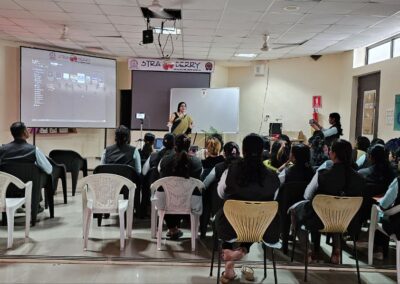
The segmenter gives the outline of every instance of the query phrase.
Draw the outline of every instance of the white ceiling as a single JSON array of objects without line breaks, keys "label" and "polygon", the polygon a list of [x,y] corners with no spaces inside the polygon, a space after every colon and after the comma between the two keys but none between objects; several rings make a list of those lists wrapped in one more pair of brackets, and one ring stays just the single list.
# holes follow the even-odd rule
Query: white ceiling
[{"label": "white ceiling", "polygon": [[[282,58],[316,54],[334,53],[368,45],[394,35],[400,32],[400,0],[323,0],[319,1],[303,0],[160,0],[161,5],[166,8],[182,9],[182,21],[177,21],[176,26],[182,29],[182,36],[173,36],[174,50],[172,57],[179,58],[222,60],[245,60],[234,57],[234,53],[256,53],[257,57],[253,60]],[[104,54],[119,57],[160,57],[161,53],[156,38],[154,44],[140,45],[146,24],[139,7],[151,4],[152,0],[0,0],[0,39],[46,46],[61,47],[76,50],[87,50],[87,46],[102,48]],[[260,51],[263,33],[270,34],[271,47],[278,47],[278,43],[295,43],[307,40],[304,45],[263,52]],[[68,40],[61,39],[64,24],[68,26]],[[151,26],[160,26],[161,20],[151,19]],[[298,10],[289,12],[284,9],[289,6],[297,6]],[[165,48],[166,54],[171,53],[172,47],[168,42]],[[167,36],[162,36],[161,41],[163,45]],[[167,25],[174,25],[170,20]]]}]

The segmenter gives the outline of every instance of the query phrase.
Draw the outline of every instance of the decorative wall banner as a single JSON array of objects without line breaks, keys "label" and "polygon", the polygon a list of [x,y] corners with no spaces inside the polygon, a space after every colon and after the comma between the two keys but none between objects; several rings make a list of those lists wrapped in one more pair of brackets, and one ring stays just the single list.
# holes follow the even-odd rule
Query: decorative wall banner
[{"label": "decorative wall banner", "polygon": [[128,58],[128,70],[149,71],[157,71],[180,72],[189,72],[212,73],[214,70],[214,61],[198,60],[190,60],[168,59],[142,58]]},{"label": "decorative wall banner", "polygon": [[400,94],[396,94],[398,95],[395,95],[395,104],[394,121],[394,130],[399,131],[400,131]]},{"label": "decorative wall banner", "polygon": [[375,115],[375,108],[376,90],[372,90],[364,92],[363,109],[362,133],[362,135],[366,136],[375,134],[374,133]]}]

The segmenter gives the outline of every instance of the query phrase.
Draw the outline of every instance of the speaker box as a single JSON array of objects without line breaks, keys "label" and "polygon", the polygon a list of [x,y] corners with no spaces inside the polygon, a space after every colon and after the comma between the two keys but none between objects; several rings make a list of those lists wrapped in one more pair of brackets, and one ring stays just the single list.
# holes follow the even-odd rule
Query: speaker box
[{"label": "speaker box", "polygon": [[269,126],[269,136],[271,136],[279,134],[279,135],[282,134],[282,123],[270,123]]},{"label": "speaker box", "polygon": [[129,128],[131,128],[131,123],[132,109],[131,104],[132,106],[132,90],[121,90],[120,93],[120,125],[124,125]]},{"label": "speaker box", "polygon": [[143,30],[142,35],[142,40],[143,44],[148,44],[153,43],[153,30],[151,29],[147,29],[149,30]]}]

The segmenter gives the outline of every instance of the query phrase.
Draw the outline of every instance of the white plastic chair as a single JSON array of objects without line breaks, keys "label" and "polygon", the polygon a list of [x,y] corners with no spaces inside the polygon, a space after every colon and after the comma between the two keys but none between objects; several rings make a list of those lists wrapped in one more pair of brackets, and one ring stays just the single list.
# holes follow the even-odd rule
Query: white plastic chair
[{"label": "white plastic chair", "polygon": [[[6,212],[7,217],[8,231],[8,237],[7,248],[11,248],[13,244],[14,218],[16,210],[21,207],[25,204],[25,212],[26,216],[25,223],[25,237],[28,238],[29,236],[30,225],[31,215],[31,205],[32,183],[31,181],[24,183],[19,179],[12,175],[0,171],[0,212]],[[11,182],[20,189],[25,189],[25,197],[21,198],[6,198],[6,194],[7,188]]]},{"label": "white plastic chair", "polygon": [[[104,214],[105,213],[119,213],[120,231],[120,249],[123,250],[125,245],[125,238],[124,213],[127,212],[127,223],[126,238],[130,238],[132,232],[133,210],[133,200],[136,186],[133,182],[121,176],[113,174],[98,174],[85,177],[79,181],[79,186],[82,190],[83,220],[84,250],[87,250],[87,245],[90,226],[94,213]],[[128,200],[120,200],[119,197],[120,191],[123,186],[127,186],[129,190],[129,195]]]},{"label": "white plastic chair", "polygon": [[396,214],[400,212],[400,205],[398,205],[385,211],[381,210],[378,205],[373,205],[371,211],[370,225],[369,230],[368,253],[368,264],[373,266],[373,251],[374,245],[375,231],[377,230],[381,232],[396,242],[396,259],[397,279],[397,283],[400,283],[400,240],[398,240],[395,234],[389,236],[382,227],[382,223],[378,223],[379,212],[385,216],[390,216]]},{"label": "white plastic chair", "polygon": [[[192,178],[185,178],[173,176],[174,177],[167,177],[159,179],[151,185],[151,191],[153,195],[152,202],[152,215],[151,220],[152,226],[152,232],[157,230],[156,225],[157,218],[156,214],[156,210],[159,217],[157,239],[157,249],[161,251],[161,241],[164,218],[165,214],[186,214],[190,215],[191,221],[191,241],[192,251],[195,251],[195,245],[198,232],[200,214],[193,214],[191,203],[193,191],[197,188],[201,191],[206,187],[204,185],[200,180]],[[159,208],[156,204],[161,192],[156,192],[161,186],[164,190],[165,196],[165,202],[158,202],[160,203],[164,203],[163,208]]]}]

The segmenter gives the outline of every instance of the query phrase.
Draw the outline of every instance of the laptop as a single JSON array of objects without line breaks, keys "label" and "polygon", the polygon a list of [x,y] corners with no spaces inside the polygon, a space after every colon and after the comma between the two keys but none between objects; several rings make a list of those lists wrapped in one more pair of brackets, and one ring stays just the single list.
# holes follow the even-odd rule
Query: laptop
[{"label": "laptop", "polygon": [[154,146],[153,146],[156,151],[160,151],[163,147],[163,138],[156,138],[154,144]]}]

